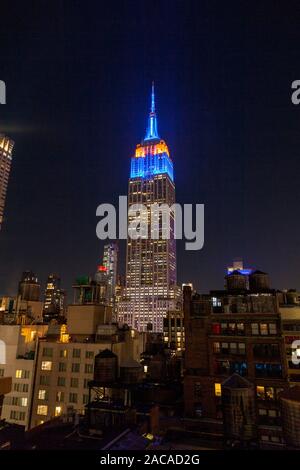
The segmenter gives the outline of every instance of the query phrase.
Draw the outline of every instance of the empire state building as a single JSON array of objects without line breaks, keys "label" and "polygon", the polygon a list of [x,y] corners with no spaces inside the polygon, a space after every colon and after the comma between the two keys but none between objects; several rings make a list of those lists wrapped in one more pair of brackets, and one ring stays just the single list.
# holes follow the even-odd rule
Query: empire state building
[{"label": "empire state building", "polygon": [[[176,284],[176,249],[174,235],[174,213],[170,210],[170,235],[168,239],[162,236],[162,214],[159,215],[158,235],[155,240],[151,235],[151,216],[151,206],[155,203],[171,206],[175,203],[175,192],[173,162],[166,142],[159,137],[155,104],[154,84],[152,84],[151,105],[146,133],[141,143],[136,146],[135,152],[131,159],[131,167],[128,191],[128,206],[135,204],[142,204],[147,208],[146,223],[148,227],[148,237],[135,239],[128,237],[127,241],[126,266],[126,281],[125,296],[119,307],[119,321],[127,324],[141,331],[150,330],[157,332],[163,332],[163,320],[168,310],[174,310],[180,298],[180,291]],[[131,218],[129,213],[128,223],[130,226]]]}]

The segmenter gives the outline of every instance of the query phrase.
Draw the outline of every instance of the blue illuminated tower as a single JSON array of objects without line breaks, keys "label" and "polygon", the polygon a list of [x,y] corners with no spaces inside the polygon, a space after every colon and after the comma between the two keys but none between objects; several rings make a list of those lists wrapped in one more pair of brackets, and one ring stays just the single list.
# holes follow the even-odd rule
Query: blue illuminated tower
[{"label": "blue illuminated tower", "polygon": [[[128,237],[127,244],[126,281],[125,300],[119,304],[119,321],[128,324],[141,331],[148,329],[159,332],[163,332],[163,319],[169,309],[174,309],[179,293],[176,283],[176,250],[174,236],[174,212],[170,213],[170,239],[162,239],[161,234],[157,240],[150,238],[133,240]],[[173,164],[166,142],[159,137],[155,104],[154,84],[152,82],[151,104],[146,134],[141,143],[136,146],[135,154],[131,157],[131,167],[128,194],[128,204],[142,204],[147,206],[148,212],[147,222],[150,235],[151,217],[151,212],[150,208],[152,203],[167,204],[170,208],[175,202],[175,192]]]}]

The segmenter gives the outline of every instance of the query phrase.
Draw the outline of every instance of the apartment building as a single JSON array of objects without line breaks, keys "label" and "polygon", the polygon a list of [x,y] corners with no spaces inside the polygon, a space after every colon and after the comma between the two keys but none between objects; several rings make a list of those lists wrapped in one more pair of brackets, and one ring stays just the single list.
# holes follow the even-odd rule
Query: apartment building
[{"label": "apartment building", "polygon": [[37,364],[34,385],[33,402],[30,427],[36,426],[72,410],[80,414],[84,414],[86,405],[88,401],[88,383],[93,380],[94,358],[98,353],[108,348],[117,355],[120,366],[128,359],[140,360],[140,355],[143,350],[143,336],[137,332],[127,327],[120,328],[116,325],[111,323],[112,308],[104,305],[87,303],[79,305],[72,305],[67,308],[68,325],[67,332],[63,336],[59,330],[56,334],[51,334],[39,342],[37,357]]},{"label": "apartment building", "polygon": [[282,435],[279,399],[280,393],[288,388],[288,383],[285,346],[277,300],[275,293],[268,289],[263,292],[240,290],[240,282],[237,290],[213,291],[207,296],[192,294],[190,289],[184,288],[184,306],[186,345],[185,360],[185,413],[188,423],[192,426],[196,425],[197,420],[216,419],[222,422],[224,411],[224,403],[222,399],[223,384],[233,373],[245,378],[254,386],[257,433],[258,440],[281,445]]},{"label": "apartment building", "polygon": [[47,330],[47,325],[0,325],[1,354],[0,359],[0,377],[12,377],[12,385],[10,393],[6,394],[3,403],[1,414],[1,418],[7,420],[8,422],[20,424],[28,428],[35,369],[35,364],[38,339],[44,336]]}]

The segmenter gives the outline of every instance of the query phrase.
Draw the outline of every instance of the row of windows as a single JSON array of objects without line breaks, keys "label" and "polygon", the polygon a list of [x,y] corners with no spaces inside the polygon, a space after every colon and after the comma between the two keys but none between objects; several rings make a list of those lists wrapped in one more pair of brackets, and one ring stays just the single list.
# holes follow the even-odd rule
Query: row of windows
[{"label": "row of windows", "polygon": [[[242,376],[248,376],[248,366],[246,362],[233,361],[225,360],[216,360],[214,366],[214,373],[221,375],[227,375],[237,373]],[[281,364],[265,363],[255,363],[255,376],[258,377],[282,378],[282,369]]]},{"label": "row of windows", "polygon": [[[283,390],[283,388],[276,387],[276,388],[273,387],[257,386],[256,389],[257,398],[260,400],[264,400],[273,401],[278,400],[280,394]],[[198,400],[202,398],[202,388],[200,383],[196,382],[194,385],[194,395],[195,399],[199,399]],[[222,394],[222,388],[221,383],[215,383],[214,386],[214,395],[220,397]],[[265,414],[264,411],[260,411],[260,414]]]},{"label": "row of windows", "polygon": [[[46,357],[53,357],[53,348],[45,347],[43,349],[43,356]],[[75,358],[80,358],[81,356],[81,349],[75,348],[73,348],[72,353],[72,357]],[[93,359],[94,357],[94,351],[86,351],[85,354],[85,358],[88,359]],[[66,349],[62,349],[64,350],[60,350],[60,357],[68,358],[68,352],[71,352]]]},{"label": "row of windows", "polygon": [[16,406],[27,407],[28,405],[28,399],[27,397],[23,397],[10,396],[6,398],[8,399],[7,400],[6,404],[8,404],[12,406]]},{"label": "row of windows", "polygon": [[[223,322],[219,323],[212,323],[212,334],[217,335],[230,335],[234,336],[239,335],[245,335],[245,327],[244,323],[240,322]],[[263,336],[272,335],[277,335],[277,328],[276,323],[251,323],[251,331],[252,335],[259,335]]]},{"label": "row of windows", "polygon": [[[225,342],[213,342],[213,352],[216,354],[238,354],[242,355],[246,353],[246,347],[245,343],[229,342],[231,343]],[[275,343],[259,343],[253,345],[253,353],[254,357],[261,358],[269,357],[276,358],[280,357],[280,351],[279,344]]]},{"label": "row of windows", "polygon": [[30,376],[30,371],[26,370],[16,370],[15,377],[19,379],[19,378],[24,379],[28,379]]},{"label": "row of windows", "polygon": [[213,345],[213,352],[217,354],[221,353],[224,354],[245,354],[246,350],[246,346],[245,343],[239,343],[233,342],[229,343],[225,342],[219,343],[221,342],[214,342]]},{"label": "row of windows", "polygon": [[[42,361],[41,366],[41,370],[50,371],[52,370],[52,365],[53,365],[52,361]],[[67,363],[65,362],[59,362],[58,367],[59,372],[66,372],[67,370]],[[80,371],[80,363],[72,363],[71,367],[71,371],[77,373],[81,372]],[[87,373],[93,373],[93,364],[85,364],[84,367],[84,372]]]},{"label": "row of windows", "polygon": [[279,395],[283,390],[282,388],[278,388],[262,386],[257,386],[256,389],[257,398],[261,400],[277,400],[279,399]]},{"label": "row of windows", "polygon": [[[45,416],[48,415],[48,411],[49,409],[48,405],[38,405],[37,408],[37,414]],[[74,393],[70,393],[69,396],[69,403],[77,404],[78,402],[78,394]],[[62,406],[58,405],[55,408],[55,416],[59,416],[61,414],[62,410]],[[84,405],[88,403],[88,395],[84,394],[82,397],[82,404]]]},{"label": "row of windows", "polygon": [[[51,376],[49,375],[41,375],[40,378],[40,385],[44,385],[49,386],[50,384],[50,380]],[[57,379],[57,386],[65,387],[66,385],[66,377],[59,376]],[[71,378],[70,381],[70,386],[73,387],[78,387],[79,385],[79,379],[77,378]],[[83,384],[83,386],[84,388],[88,388],[88,381],[89,383],[90,379],[84,379]]]},{"label": "row of windows", "polygon": [[25,383],[17,382],[15,384],[14,382],[13,389],[14,391],[23,392],[28,392],[29,388],[29,384]]},{"label": "row of windows", "polygon": [[16,420],[19,421],[24,421],[27,413],[14,410],[11,410],[10,415],[10,419]]}]

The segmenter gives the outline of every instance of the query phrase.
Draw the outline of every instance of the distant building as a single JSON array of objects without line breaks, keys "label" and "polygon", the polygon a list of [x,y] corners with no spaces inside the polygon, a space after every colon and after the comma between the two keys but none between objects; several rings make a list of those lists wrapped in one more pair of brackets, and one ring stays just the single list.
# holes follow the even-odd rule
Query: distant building
[{"label": "distant building", "polygon": [[22,300],[20,295],[13,297],[5,296],[0,299],[0,324],[22,324],[43,323],[43,302],[39,301],[29,300]]},{"label": "distant building", "polygon": [[[225,278],[225,288],[227,288],[227,283],[226,285],[227,278],[228,280],[233,282],[234,280],[234,276],[240,274],[238,275],[243,276],[243,279],[245,283],[245,289],[249,288],[249,278],[248,278],[253,271],[253,269],[251,268],[245,268],[243,262],[242,258],[237,258],[233,260],[232,266],[228,266],[227,269],[227,275]],[[230,276],[233,275],[233,277]]]},{"label": "distant building", "polygon": [[103,263],[105,270],[107,278],[107,298],[109,305],[114,306],[115,300],[115,288],[117,283],[118,273],[118,246],[117,242],[112,242],[104,246]]},{"label": "distant building", "polygon": [[243,260],[240,258],[238,258],[233,260],[232,266],[228,266],[227,269],[227,274],[229,274],[233,272],[234,271],[238,271],[245,275],[249,275],[251,274],[253,270],[250,268],[244,268]]},{"label": "distant building", "polygon": [[45,322],[48,322],[53,319],[58,319],[59,317],[63,317],[64,311],[65,291],[61,289],[61,281],[59,277],[55,274],[50,274],[48,277],[44,296],[43,317]]},{"label": "distant building", "polygon": [[90,276],[81,276],[77,278],[75,284],[72,286],[73,290],[73,304],[100,304],[107,305],[107,283],[105,270],[99,269],[98,270],[93,280]]},{"label": "distant building", "polygon": [[3,222],[5,203],[7,190],[9,177],[11,166],[12,158],[12,154],[14,143],[9,137],[0,134],[0,230]]},{"label": "distant building", "polygon": [[32,271],[27,271],[23,272],[22,277],[19,283],[19,288],[18,292],[21,298],[21,300],[34,301],[39,301],[40,299],[40,287],[41,287],[37,277]]},{"label": "distant building", "polygon": [[183,312],[180,308],[176,310],[172,310],[168,311],[163,323],[164,325],[163,332],[164,340],[164,344],[170,349],[174,351],[183,351],[185,348],[184,318]]}]

